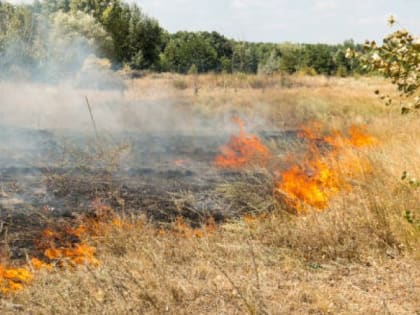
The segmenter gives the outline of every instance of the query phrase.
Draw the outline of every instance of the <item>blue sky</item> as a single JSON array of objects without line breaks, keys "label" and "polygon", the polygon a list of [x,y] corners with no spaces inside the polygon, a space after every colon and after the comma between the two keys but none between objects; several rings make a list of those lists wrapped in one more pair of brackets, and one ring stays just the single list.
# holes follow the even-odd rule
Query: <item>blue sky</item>
[{"label": "blue sky", "polygon": [[213,0],[209,1],[197,0],[131,0],[143,8],[146,13],[158,19],[163,27],[172,32],[180,30],[215,30],[229,37],[242,40],[257,41],[282,42],[286,41],[316,43],[314,42],[333,43],[338,43],[351,38],[361,43],[366,39],[379,39],[392,30],[385,24],[388,16],[393,13],[403,26],[416,34],[420,36],[420,0],[275,0]]}]

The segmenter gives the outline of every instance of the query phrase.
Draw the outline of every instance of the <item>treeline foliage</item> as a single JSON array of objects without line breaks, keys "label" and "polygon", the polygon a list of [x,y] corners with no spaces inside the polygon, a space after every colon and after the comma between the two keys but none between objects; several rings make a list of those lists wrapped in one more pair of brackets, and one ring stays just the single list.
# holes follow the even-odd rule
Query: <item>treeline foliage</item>
[{"label": "treeline foliage", "polygon": [[340,45],[281,43],[283,44],[241,42],[229,39],[216,32],[178,32],[171,35],[163,29],[156,20],[144,14],[138,6],[125,3],[119,0],[37,0],[31,5],[14,5],[0,1],[0,67],[3,72],[17,64],[32,69],[39,69],[55,60],[56,71],[67,71],[77,68],[89,52],[93,52],[98,56],[110,59],[115,69],[120,68],[126,65],[133,69],[186,73],[191,69],[200,72],[228,72],[261,73],[270,74],[280,71],[289,73],[300,72],[308,74],[319,74],[344,76],[363,71],[357,60],[345,59],[345,53],[348,48],[359,52],[363,47],[348,41]]}]

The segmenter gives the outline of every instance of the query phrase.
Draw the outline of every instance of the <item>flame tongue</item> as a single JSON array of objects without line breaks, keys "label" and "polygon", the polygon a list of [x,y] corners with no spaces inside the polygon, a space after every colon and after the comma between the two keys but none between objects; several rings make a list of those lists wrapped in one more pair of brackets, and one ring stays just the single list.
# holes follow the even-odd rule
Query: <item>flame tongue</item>
[{"label": "flame tongue", "polygon": [[221,148],[221,154],[215,158],[214,162],[217,167],[226,168],[237,169],[252,165],[264,166],[270,158],[271,155],[269,150],[256,135],[247,135],[244,129],[244,125],[243,121],[235,117],[234,122],[239,126],[239,131],[238,135],[233,135],[228,144],[227,144]]},{"label": "flame tongue", "polygon": [[356,147],[370,147],[374,146],[378,144],[378,140],[375,138],[371,136],[367,135],[367,132],[366,127],[362,128],[362,127],[355,126],[351,126],[349,131],[350,139],[350,144]]},{"label": "flame tongue", "polygon": [[28,269],[24,268],[7,268],[0,265],[0,292],[5,294],[17,291],[23,288],[24,285],[29,283],[33,280],[33,275]]},{"label": "flame tongue", "polygon": [[327,207],[330,197],[339,191],[340,182],[336,173],[330,169],[328,165],[320,160],[315,160],[311,161],[308,161],[306,167],[295,165],[281,173],[281,179],[277,184],[277,190],[286,196],[286,202],[290,207],[294,208],[299,212],[304,212],[304,204],[305,204],[315,208],[322,209]]}]

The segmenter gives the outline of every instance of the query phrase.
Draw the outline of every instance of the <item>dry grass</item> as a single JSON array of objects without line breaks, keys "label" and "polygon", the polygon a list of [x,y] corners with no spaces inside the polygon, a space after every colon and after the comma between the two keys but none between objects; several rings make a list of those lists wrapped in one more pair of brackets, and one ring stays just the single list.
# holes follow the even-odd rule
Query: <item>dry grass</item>
[{"label": "dry grass", "polygon": [[[411,176],[420,178],[420,128],[417,117],[401,117],[397,108],[385,108],[372,93],[377,87],[392,92],[392,88],[382,81],[372,78],[346,79],[330,79],[319,77],[258,77],[211,75],[199,76],[200,92],[195,97],[191,77],[153,76],[133,81],[124,98],[133,100],[152,99],[154,91],[165,90],[165,98],[172,98],[176,106],[188,107],[195,115],[213,118],[223,124],[229,111],[239,113],[254,127],[264,124],[273,128],[291,128],[315,119],[332,128],[343,129],[352,123],[365,123],[382,144],[375,150],[362,153],[374,164],[373,173],[354,183],[353,191],[344,193],[331,202],[328,210],[297,216],[284,212],[267,187],[271,180],[264,172],[256,179],[220,188],[234,207],[248,207],[255,210],[255,215],[229,222],[199,237],[184,237],[171,232],[161,233],[149,223],[136,223],[129,229],[116,229],[107,235],[91,240],[97,245],[100,267],[45,273],[35,278],[31,286],[15,295],[3,298],[0,302],[1,314],[23,313],[28,314],[247,314],[420,314],[420,278],[419,257],[420,233],[418,219],[420,215],[420,191],[400,179],[402,171],[409,171]],[[189,85],[186,89],[176,89],[171,82],[182,79]],[[403,213],[408,210],[414,215],[414,222],[409,222]]]},{"label": "dry grass", "polygon": [[[386,108],[374,94],[374,90],[379,89],[385,93],[392,95],[396,95],[393,87],[376,78],[340,78],[285,76],[262,77],[258,76],[232,75],[203,75],[198,78],[200,89],[197,97],[194,93],[193,82],[196,79],[192,76],[170,75],[156,75],[139,80],[135,80],[130,84],[131,88],[125,94],[126,99],[147,100],[151,98],[171,99],[176,108],[188,108],[192,111],[192,115],[214,118],[222,124],[226,124],[226,120],[230,119],[229,112],[234,112],[246,117],[248,125],[253,122],[253,126],[280,127],[295,127],[302,122],[317,119],[327,123],[333,123],[340,126],[345,119],[357,123],[369,122],[378,115],[386,117],[391,113],[397,113],[400,108]],[[182,90],[174,87],[174,82],[182,82],[188,87]],[[263,88],[253,88],[250,82],[259,81]]]},{"label": "dry grass", "polygon": [[[413,258],[391,253],[380,255],[375,252],[376,243],[369,246],[367,236],[343,235],[342,248],[338,248],[337,234],[349,231],[350,227],[331,227],[339,213],[328,213],[317,218],[311,217],[286,225],[283,217],[274,215],[262,221],[239,221],[224,225],[213,234],[198,238],[181,238],[170,234],[159,237],[153,228],[136,226],[133,230],[124,232],[118,231],[101,240],[101,251],[99,256],[103,264],[99,268],[45,274],[38,278],[36,283],[3,304],[4,311],[24,310],[28,313],[58,314],[123,314],[140,313],[159,314],[163,313],[176,314],[241,314],[245,313],[256,314],[369,314],[415,314],[419,306],[417,299],[420,273]],[[352,262],[345,258],[338,259],[341,251],[349,253],[358,246],[363,246],[366,254],[361,262]],[[314,249],[333,251],[334,260],[321,257]],[[331,241],[325,242],[329,233],[333,233]]]}]

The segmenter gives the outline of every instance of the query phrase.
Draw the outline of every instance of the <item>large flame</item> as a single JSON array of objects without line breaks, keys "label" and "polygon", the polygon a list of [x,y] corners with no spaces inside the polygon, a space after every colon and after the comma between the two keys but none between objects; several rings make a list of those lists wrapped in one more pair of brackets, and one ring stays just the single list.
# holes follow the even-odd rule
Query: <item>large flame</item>
[{"label": "large flame", "polygon": [[239,169],[251,165],[257,165],[261,166],[267,163],[271,156],[269,149],[264,145],[258,137],[252,134],[251,135],[247,135],[244,129],[244,122],[239,118],[235,118],[234,121],[237,125],[239,129],[239,133],[237,135],[233,135],[228,143],[221,148],[221,154],[215,157],[214,163],[217,167],[224,168]]},{"label": "large flame", "polygon": [[287,204],[295,209],[299,212],[302,212],[304,204],[320,209],[324,209],[327,205],[332,195],[339,191],[339,186],[340,182],[336,173],[326,163],[318,159],[308,161],[303,165],[294,165],[281,173],[281,179],[277,185],[277,190],[285,195]]},{"label": "large flame", "polygon": [[[355,126],[351,126],[347,136],[337,131],[332,132],[330,135],[322,136],[320,125],[314,125],[313,130],[306,128],[298,135],[309,143],[309,149],[307,154],[303,161],[299,163],[294,163],[284,171],[280,172],[280,179],[276,186],[277,191],[281,193],[284,197],[286,204],[294,209],[299,213],[304,212],[309,207],[321,210],[327,207],[331,198],[336,195],[341,191],[350,188],[345,178],[353,178],[362,174],[370,170],[370,165],[368,161],[358,156],[355,149],[359,148],[372,146],[377,144],[377,140],[373,137],[366,134],[365,128]],[[323,144],[329,144],[329,148],[322,147]]]}]

